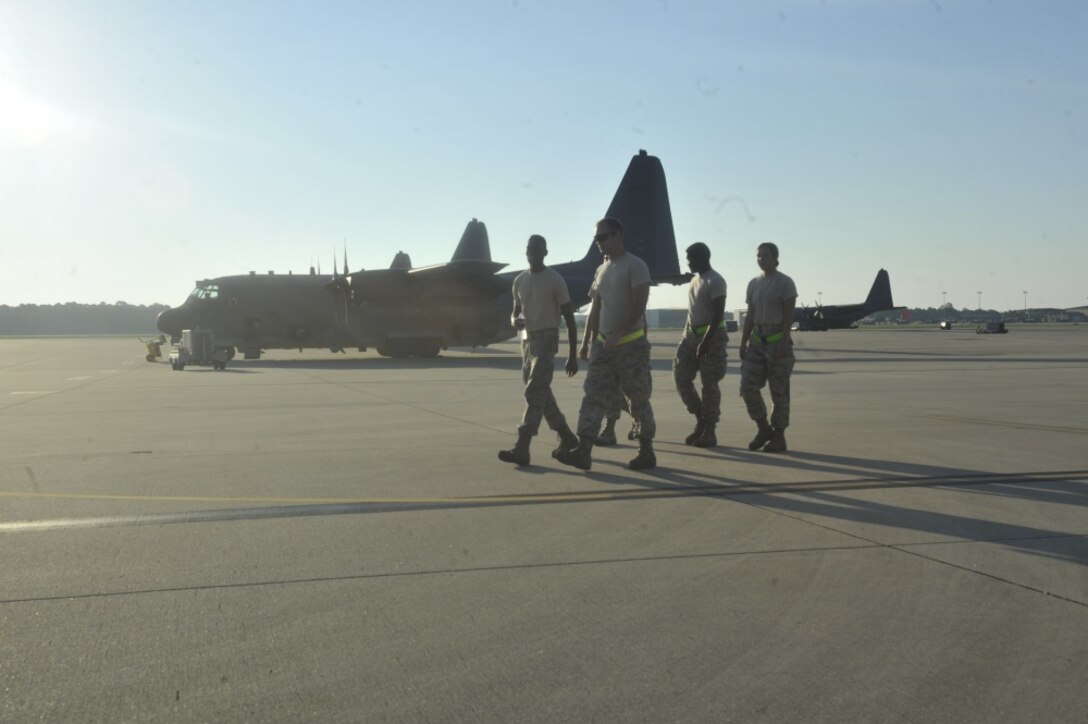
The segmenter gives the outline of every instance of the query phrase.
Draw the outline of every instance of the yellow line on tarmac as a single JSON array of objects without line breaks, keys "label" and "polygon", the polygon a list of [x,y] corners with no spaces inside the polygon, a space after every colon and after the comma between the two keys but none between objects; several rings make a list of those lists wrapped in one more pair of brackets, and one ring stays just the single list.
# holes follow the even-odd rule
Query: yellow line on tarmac
[{"label": "yellow line on tarmac", "polygon": [[175,502],[322,505],[327,504],[442,504],[528,502],[551,502],[601,500],[658,494],[676,495],[678,491],[637,489],[625,491],[569,493],[560,493],[541,495],[524,494],[510,495],[458,497],[372,498],[294,498],[270,497],[173,496],[129,495],[0,491],[0,497],[46,499],[120,501],[133,502]]}]

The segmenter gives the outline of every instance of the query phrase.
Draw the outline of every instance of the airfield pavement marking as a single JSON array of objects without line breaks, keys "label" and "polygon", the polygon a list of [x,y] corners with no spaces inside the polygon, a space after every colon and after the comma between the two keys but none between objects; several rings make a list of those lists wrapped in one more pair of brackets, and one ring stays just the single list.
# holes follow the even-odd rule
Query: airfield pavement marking
[{"label": "airfield pavement marking", "polygon": [[[1088,601],[1084,601],[988,572],[928,555],[916,549],[929,543],[890,544],[832,528],[836,532],[854,539],[856,543],[798,548],[773,548],[731,551],[714,551],[643,556],[557,560],[540,562],[526,562],[466,567],[452,567],[406,571],[390,571],[344,575],[286,579],[280,578],[228,583],[212,583],[148,589],[135,589],[70,593],[24,598],[0,599],[0,605],[126,596],[207,590],[314,584],[344,581],[441,575],[549,568],[564,568],[574,566],[589,566],[731,557],[767,556],[788,553],[823,553],[864,549],[884,549],[912,556],[921,560],[1086,608]],[[998,543],[1030,539],[1084,537],[1076,534],[959,541],[961,544]],[[214,520],[233,520],[237,517],[220,516]],[[812,522],[786,515],[807,525]]]},{"label": "airfield pavement marking", "polygon": [[1088,434],[1088,428],[1073,426],[1067,426],[1045,425],[1012,421],[985,419],[960,416],[933,414],[915,416],[924,419],[929,419],[946,422],[959,423],[965,423],[1019,429],[1034,430],[1048,432],[1057,432],[1081,434]]},{"label": "airfield pavement marking", "polygon": [[265,504],[260,508],[225,508],[203,511],[81,518],[29,520],[0,523],[0,533],[14,533],[34,530],[205,522],[219,520],[351,514],[362,512],[402,512],[438,508],[446,509],[588,502],[605,502],[692,497],[730,498],[734,496],[853,491],[896,488],[976,486],[1014,481],[1043,482],[1088,480],[1088,469],[1029,473],[966,474],[958,476],[906,476],[813,481],[773,484],[745,483],[711,483],[700,485],[681,485],[655,475],[656,481],[668,487],[552,493],[519,493],[488,496],[372,498],[309,498],[129,495],[0,491],[0,497],[18,498],[144,502],[232,503]]},{"label": "airfield pavement marking", "polygon": [[[35,596],[23,598],[0,599],[0,605],[124,597],[153,594],[315,584],[397,578],[412,578],[454,574],[472,574],[522,570],[564,568],[576,566],[608,566],[652,562],[776,555],[780,554],[849,551],[871,548],[890,548],[882,544],[868,545],[852,544],[797,548],[774,548],[738,551],[722,551],[609,558],[574,559],[538,562],[529,562],[463,567],[428,568],[419,570],[387,571],[301,578],[277,578],[224,583],[207,583],[155,588],[108,590]],[[1038,594],[1047,592],[1027,588]],[[1023,588],[1014,582],[1002,581]]]}]

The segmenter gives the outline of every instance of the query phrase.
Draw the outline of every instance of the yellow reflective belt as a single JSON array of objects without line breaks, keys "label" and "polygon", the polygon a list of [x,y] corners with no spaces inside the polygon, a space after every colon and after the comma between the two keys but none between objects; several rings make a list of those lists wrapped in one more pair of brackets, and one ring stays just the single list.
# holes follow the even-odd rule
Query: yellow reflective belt
[{"label": "yellow reflective belt", "polygon": [[[698,335],[702,335],[709,329],[710,325],[707,324],[696,327],[690,329],[692,333]],[[726,320],[723,319],[718,326],[719,329],[723,329],[726,328]]]},{"label": "yellow reflective belt", "polygon": [[770,335],[762,336],[763,335],[753,334],[752,336],[764,345],[780,341],[785,336],[783,332],[779,331]]},{"label": "yellow reflective belt", "polygon": [[[647,333],[644,329],[640,329],[633,332],[631,332],[621,337],[618,344],[622,345],[642,337]],[[597,338],[599,342],[603,343],[606,342],[606,337],[602,334],[599,333]]]}]

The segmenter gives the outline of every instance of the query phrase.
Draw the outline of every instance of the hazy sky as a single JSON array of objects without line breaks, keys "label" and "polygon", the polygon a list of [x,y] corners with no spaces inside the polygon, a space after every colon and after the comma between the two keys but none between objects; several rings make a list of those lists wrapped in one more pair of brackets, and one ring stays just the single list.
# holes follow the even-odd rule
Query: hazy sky
[{"label": "hazy sky", "polygon": [[[346,244],[351,269],[386,267],[399,249],[420,266],[448,260],[469,218],[487,223],[493,258],[524,269],[524,240],[533,232],[548,237],[553,263],[582,257],[631,156],[642,148],[663,160],[679,246],[705,241],[730,286],[729,309],[741,306],[745,282],[756,273],[754,246],[774,240],[804,302],[860,302],[880,266],[888,269],[898,305],[977,307],[1007,310],[1031,306],[1067,307],[1088,304],[1088,3],[1083,0],[713,0],[375,2],[0,0],[0,304],[75,302],[181,303],[197,279],[253,270],[304,273],[312,263],[328,272]],[[684,306],[682,288],[654,289],[651,306]]]}]

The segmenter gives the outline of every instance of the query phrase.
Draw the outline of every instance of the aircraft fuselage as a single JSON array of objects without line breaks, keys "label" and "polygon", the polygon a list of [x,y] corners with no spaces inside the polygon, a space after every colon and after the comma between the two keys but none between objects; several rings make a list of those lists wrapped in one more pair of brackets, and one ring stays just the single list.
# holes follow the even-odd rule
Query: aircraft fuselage
[{"label": "aircraft fuselage", "polygon": [[[215,348],[232,348],[253,359],[266,349],[325,348],[335,351],[375,348],[382,355],[430,357],[451,346],[481,346],[511,338],[516,332],[510,324],[512,281],[518,272],[498,272],[506,265],[492,261],[484,223],[474,219],[468,224],[449,263],[413,269],[408,255],[398,251],[389,269],[360,270],[354,273],[293,275],[257,274],[226,276],[201,281],[181,306],[163,311],[156,322],[159,330],[176,342],[185,328],[211,330]],[[653,279],[675,284],[688,281],[680,273],[665,177],[659,160],[642,150],[631,161],[606,215],[623,219],[625,248],[647,262]],[[603,257],[594,243],[581,260],[549,265],[563,276],[575,309],[586,304],[593,276]]]},{"label": "aircraft fuselage", "polygon": [[[353,288],[351,294],[336,293],[333,283],[350,277],[327,275],[235,275],[201,281],[181,306],[163,311],[157,321],[158,330],[176,340],[184,329],[211,329],[217,347],[231,347],[253,359],[266,349],[376,349],[391,356],[434,356],[442,349],[455,346],[482,346],[512,338],[516,331],[508,324],[512,305],[510,289],[516,271],[490,277],[488,283],[475,285],[456,281],[415,280],[408,274],[391,274],[388,284],[368,273],[364,289]],[[576,307],[586,302],[593,271],[576,262],[555,266],[565,278]]]},{"label": "aircraft fuselage", "polygon": [[859,320],[875,312],[902,308],[894,306],[888,272],[880,268],[865,302],[857,304],[831,305],[817,305],[813,307],[797,306],[794,311],[794,322],[799,330],[824,331],[832,329],[844,329],[854,327]]},{"label": "aircraft fuselage", "polygon": [[176,340],[182,329],[211,329],[218,347],[233,347],[253,358],[266,349],[325,348],[337,351],[351,347],[363,350],[373,347],[396,356],[411,354],[431,357],[444,347],[485,345],[511,337],[515,331],[509,326],[510,294],[486,294],[463,284],[430,283],[425,289],[408,278],[355,300],[330,288],[334,275],[268,275],[230,276],[201,281],[182,305],[160,313],[157,324],[160,331]]}]

